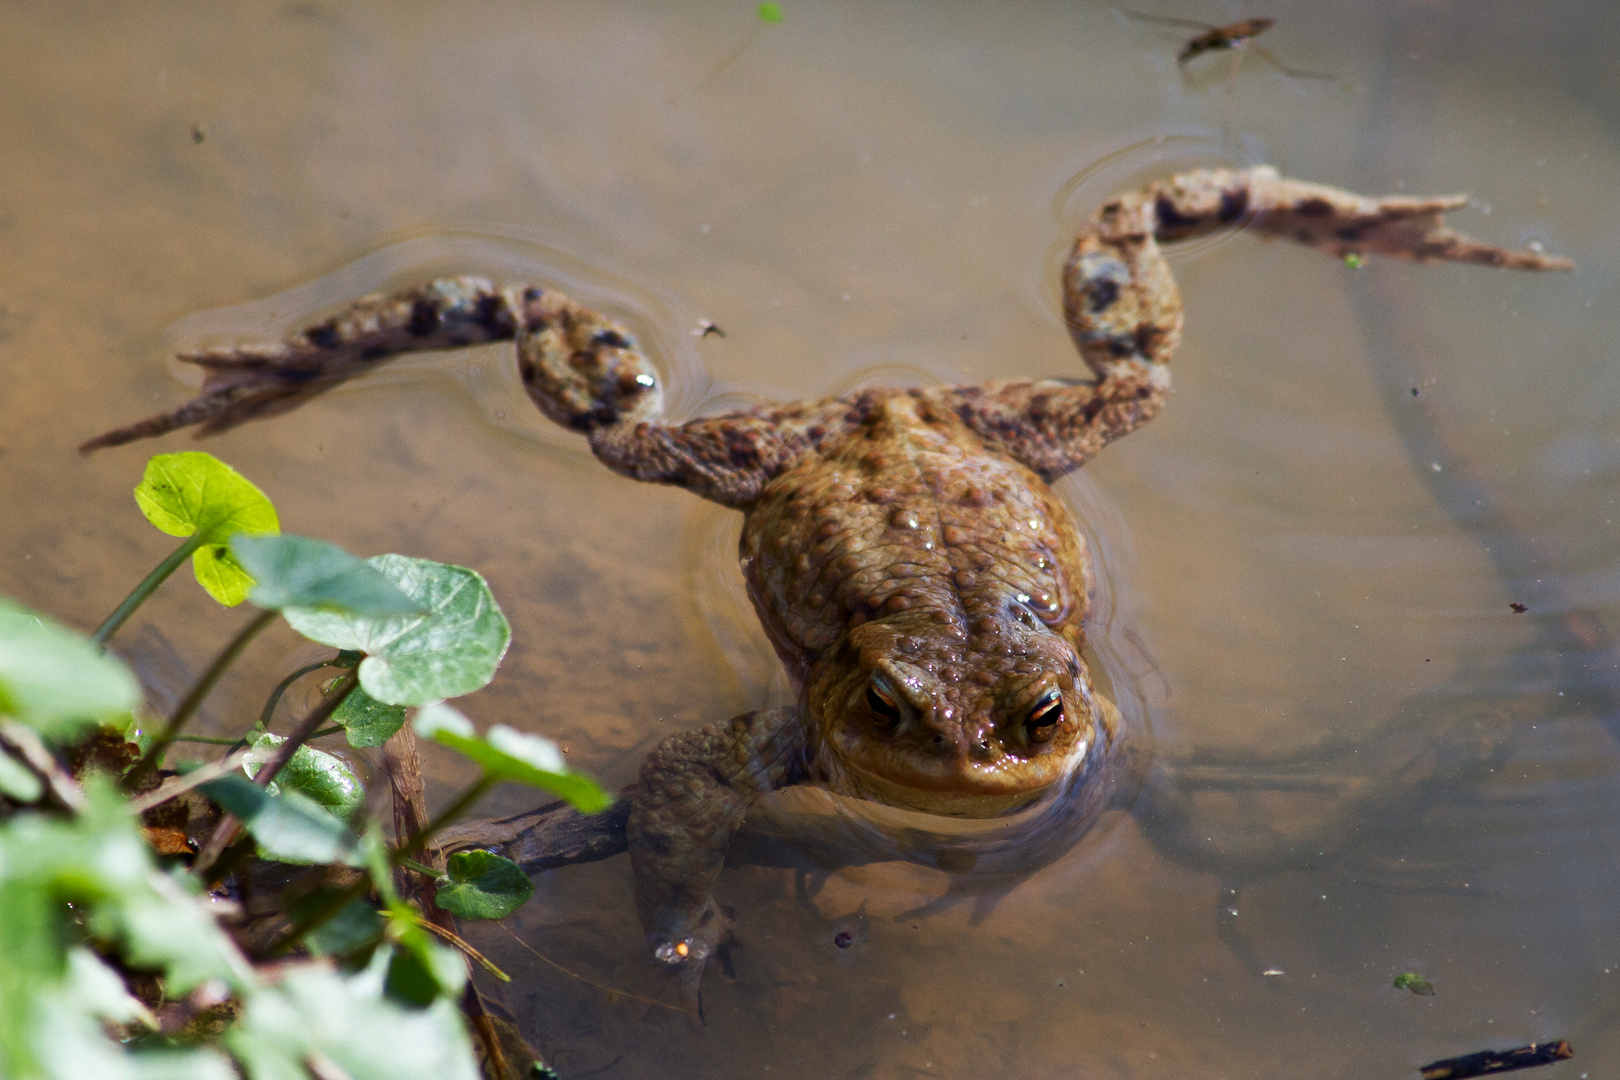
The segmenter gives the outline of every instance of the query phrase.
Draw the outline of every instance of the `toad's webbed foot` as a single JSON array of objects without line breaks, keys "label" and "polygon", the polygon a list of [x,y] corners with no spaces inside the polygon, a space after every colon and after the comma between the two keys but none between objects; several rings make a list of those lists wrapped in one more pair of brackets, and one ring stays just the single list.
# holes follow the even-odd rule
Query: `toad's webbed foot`
[{"label": "toad's webbed foot", "polygon": [[730,922],[710,892],[722,868],[727,847],[751,804],[764,794],[807,779],[804,726],[795,707],[747,713],[728,722],[670,736],[646,760],[633,801],[627,835],[634,876],[637,909],[655,957],[680,971],[684,1000],[694,1010],[703,967],[727,933]]},{"label": "toad's webbed foot", "polygon": [[1021,461],[1049,480],[1081,466],[1106,444],[1132,431],[1158,412],[1169,389],[1169,361],[1180,340],[1183,316],[1178,291],[1160,245],[1240,225],[1264,236],[1284,237],[1336,256],[1378,254],[1422,262],[1455,261],[1526,270],[1566,270],[1570,260],[1527,250],[1510,250],[1476,241],[1447,228],[1440,215],[1466,205],[1466,196],[1368,198],[1335,188],[1283,178],[1269,166],[1244,170],[1195,170],[1111,198],[1082,226],[1063,270],[1063,297],[1070,332],[1095,380],[1087,383],[1057,380],[1021,381],[928,392],[940,408],[952,410],[993,447]]}]

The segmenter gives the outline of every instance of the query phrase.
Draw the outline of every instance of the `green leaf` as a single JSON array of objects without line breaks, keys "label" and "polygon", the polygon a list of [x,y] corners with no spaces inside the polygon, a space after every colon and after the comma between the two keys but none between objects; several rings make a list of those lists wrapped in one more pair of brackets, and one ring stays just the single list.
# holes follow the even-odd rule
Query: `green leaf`
[{"label": "green leaf", "polygon": [[154,1051],[135,1051],[109,1038],[102,1022],[121,1024],[137,1022],[156,1028],[154,1017],[126,990],[121,977],[88,950],[75,947],[69,951],[66,976],[59,984],[36,987],[30,1003],[30,1032],[35,1068],[9,1069],[5,1075],[65,1080],[92,1076],[100,1080],[234,1080],[235,1074],[223,1056],[211,1050],[162,1049]]},{"label": "green leaf", "polygon": [[258,842],[266,857],[278,861],[296,864],[342,863],[348,865],[360,865],[356,838],[346,825],[309,798],[291,791],[273,795],[240,775],[229,775],[200,786],[206,795],[241,820]]},{"label": "green leaf", "polygon": [[392,554],[373,557],[368,562],[426,610],[420,615],[381,617],[292,609],[283,612],[290,626],[309,639],[341,649],[359,650],[367,655],[358,668],[361,686],[372,698],[391,705],[420,705],[472,692],[490,682],[510,641],[510,628],[482,577],[470,569]]},{"label": "green leaf", "polygon": [[[349,821],[365,800],[364,786],[347,763],[334,755],[305,745],[298,748],[286,765],[266,789],[272,795],[293,791],[308,798],[343,821]],[[249,737],[254,748],[243,764],[248,776],[256,776],[260,767],[274,757],[285,738],[274,734],[259,733]]]},{"label": "green leaf", "polygon": [[[5,996],[4,973],[59,970],[63,962],[60,947],[66,936],[67,903],[72,905],[92,937],[122,944],[124,953],[136,966],[162,969],[170,994],[182,995],[208,979],[217,978],[236,989],[252,981],[252,971],[197,898],[187,893],[177,880],[159,871],[124,799],[107,780],[93,773],[85,779],[85,809],[73,819],[33,812],[19,813],[0,826],[0,955],[0,999]],[[0,1025],[9,1011],[0,1004]]]},{"label": "green leaf", "polygon": [[438,887],[435,900],[438,906],[456,916],[467,919],[501,919],[515,911],[532,897],[535,886],[514,861],[486,851],[476,850],[453,853],[447,860],[448,883]]},{"label": "green leaf", "polygon": [[420,614],[422,606],[401,592],[397,586],[368,563],[336,546],[319,540],[293,535],[255,536],[240,533],[230,539],[230,549],[237,561],[257,582],[248,599],[260,608],[279,610],[298,608],[372,616]]},{"label": "green leaf", "polygon": [[405,706],[389,705],[379,702],[361,689],[355,688],[340,704],[331,717],[333,722],[343,727],[349,744],[357,748],[372,748],[381,746],[404,725],[406,714]]},{"label": "green leaf", "polygon": [[548,739],[519,732],[503,725],[494,725],[485,739],[478,736],[470,720],[450,706],[439,703],[420,708],[413,723],[417,735],[454,749],[478,763],[490,778],[523,783],[552,792],[587,814],[601,812],[613,804],[615,798],[602,790],[592,779],[568,770],[555,743]]},{"label": "green leaf", "polygon": [[247,1000],[240,1022],[226,1036],[227,1045],[255,1080],[306,1079],[305,1063],[316,1056],[329,1060],[352,1080],[479,1080],[457,1003],[441,996],[425,1009],[409,1009],[386,999],[383,988],[396,950],[380,947],[364,972],[346,978],[322,964],[289,966],[278,983]]},{"label": "green leaf", "polygon": [[[352,953],[378,940],[385,926],[384,919],[371,904],[361,899],[354,899],[332,917],[305,935],[303,940],[313,954],[319,955],[342,956]],[[322,889],[309,898],[311,902],[328,898],[331,891]],[[291,911],[295,919],[301,912]]]},{"label": "green leaf", "polygon": [[256,486],[227,465],[205,452],[191,451],[158,455],[149,460],[143,478],[134,493],[139,507],[150,522],[165,533],[179,537],[200,536],[203,544],[193,556],[193,569],[198,582],[221,604],[233,607],[246,599],[255,581],[238,563],[226,545],[234,534],[263,535],[279,533],[279,521],[273,504]]},{"label": "green leaf", "polygon": [[401,903],[394,878],[389,846],[382,833],[380,824],[373,819],[362,834],[359,851],[361,863],[366,869],[376,890],[386,905],[391,907]]},{"label": "green leaf", "polygon": [[4,795],[20,803],[33,803],[43,792],[43,783],[33,772],[4,750],[0,748],[0,795]]},{"label": "green leaf", "polygon": [[130,994],[114,967],[74,941],[96,939],[98,950],[117,954],[117,967],[159,971],[168,993],[179,999],[211,978],[249,999],[256,988],[255,974],[195,895],[157,868],[125,801],[106,779],[92,774],[85,781],[85,809],[73,817],[21,810],[0,824],[0,1076],[31,1080],[235,1080],[238,1075],[225,1057],[212,1049],[148,1048],[111,1037],[107,1024],[157,1026],[150,1013]]},{"label": "green leaf", "polygon": [[135,679],[120,661],[103,653],[79,634],[0,597],[0,714],[12,716],[54,742],[64,742],[98,723],[122,720],[139,703],[140,693]]},{"label": "green leaf", "polygon": [[783,12],[780,4],[768,2],[759,4],[757,9],[758,17],[765,23],[779,23],[783,21]]},{"label": "green leaf", "polygon": [[392,956],[385,983],[385,991],[390,998],[412,1006],[425,1007],[440,998],[454,999],[464,987],[467,976],[465,963],[457,952],[433,941],[418,926],[411,940],[401,940],[400,947]]}]

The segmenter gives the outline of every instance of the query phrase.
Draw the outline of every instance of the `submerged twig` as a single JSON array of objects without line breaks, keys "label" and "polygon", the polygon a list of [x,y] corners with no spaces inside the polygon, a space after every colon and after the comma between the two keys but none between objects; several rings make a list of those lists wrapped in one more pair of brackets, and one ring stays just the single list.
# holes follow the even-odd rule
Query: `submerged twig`
[{"label": "submerged twig", "polygon": [[1484,1051],[1434,1062],[1420,1068],[1422,1080],[1463,1080],[1470,1077],[1493,1074],[1553,1063],[1574,1057],[1573,1051],[1566,1039],[1548,1043],[1534,1044],[1505,1051]]}]

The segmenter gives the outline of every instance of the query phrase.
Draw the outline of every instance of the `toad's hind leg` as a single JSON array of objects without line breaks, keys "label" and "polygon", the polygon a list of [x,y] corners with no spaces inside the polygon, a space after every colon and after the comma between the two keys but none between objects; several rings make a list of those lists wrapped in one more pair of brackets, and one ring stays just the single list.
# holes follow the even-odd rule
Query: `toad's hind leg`
[{"label": "toad's hind leg", "polygon": [[1109,200],[1080,230],[1063,271],[1064,306],[1070,332],[1095,382],[1021,381],[932,393],[991,444],[1051,480],[1081,465],[1106,445],[1157,414],[1169,389],[1169,361],[1180,340],[1183,319],[1180,298],[1160,245],[1241,225],[1264,236],[1282,236],[1335,256],[1379,254],[1416,261],[1457,261],[1524,270],[1570,269],[1569,260],[1532,251],[1514,251],[1476,241],[1447,228],[1440,215],[1467,204],[1466,196],[1368,198],[1330,187],[1282,178],[1269,166],[1244,170],[1200,170],[1174,176]]},{"label": "toad's hind leg", "polygon": [[545,415],[557,423],[588,435],[594,453],[613,470],[637,479],[679,485],[727,506],[747,507],[773,473],[813,444],[825,426],[819,416],[792,408],[731,414],[677,425],[664,422],[658,374],[625,328],[556,291],[532,287],[502,287],[482,278],[459,276],[357,300],[341,313],[273,345],[224,348],[180,356],[208,371],[201,392],[182,407],[96,437],[80,447],[85,453],[198,424],[200,434],[214,434],[254,419],[292,410],[321,393],[405,353],[515,340],[524,388]]}]

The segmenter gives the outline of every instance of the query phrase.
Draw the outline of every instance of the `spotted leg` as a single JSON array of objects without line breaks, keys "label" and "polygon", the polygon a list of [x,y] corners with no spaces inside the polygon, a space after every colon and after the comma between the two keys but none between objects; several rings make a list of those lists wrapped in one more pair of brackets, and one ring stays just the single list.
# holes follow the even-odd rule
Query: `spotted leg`
[{"label": "spotted leg", "polygon": [[724,863],[726,849],[751,804],[766,793],[807,779],[804,727],[794,707],[748,713],[731,721],[677,734],[660,743],[644,763],[626,833],[634,872],[637,909],[656,958],[680,969],[683,998],[695,1014],[699,1008],[698,989],[704,964],[724,936],[728,923],[711,891]]},{"label": "spotted leg", "polygon": [[1063,271],[1063,296],[1070,332],[1095,379],[1085,382],[1054,380],[1010,382],[927,392],[935,409],[952,411],[992,446],[1021,461],[1050,481],[1082,465],[1106,444],[1130,432],[1159,412],[1169,388],[1169,361],[1180,340],[1183,316],[1179,295],[1160,245],[1239,225],[1266,237],[1282,236],[1337,257],[1377,254],[1423,262],[1456,261],[1525,270],[1569,270],[1570,260],[1531,251],[1513,251],[1475,241],[1446,227],[1440,215],[1467,204],[1466,196],[1368,198],[1330,187],[1282,178],[1270,167],[1244,170],[1200,170],[1175,176],[1111,199],[1081,228]]},{"label": "spotted leg", "polygon": [[405,353],[515,340],[524,387],[543,413],[557,423],[588,435],[593,452],[611,469],[636,479],[682,486],[724,505],[746,509],[772,475],[840,426],[843,407],[830,402],[752,410],[677,424],[664,422],[658,374],[626,329],[558,292],[538,288],[502,287],[480,277],[441,279],[390,294],[365,297],[337,315],[273,345],[235,347],[181,355],[181,359],[208,372],[200,394],[181,407],[91,439],[80,448],[87,452],[198,425],[200,435],[217,433],[254,419],[289,411],[325,391]]}]

